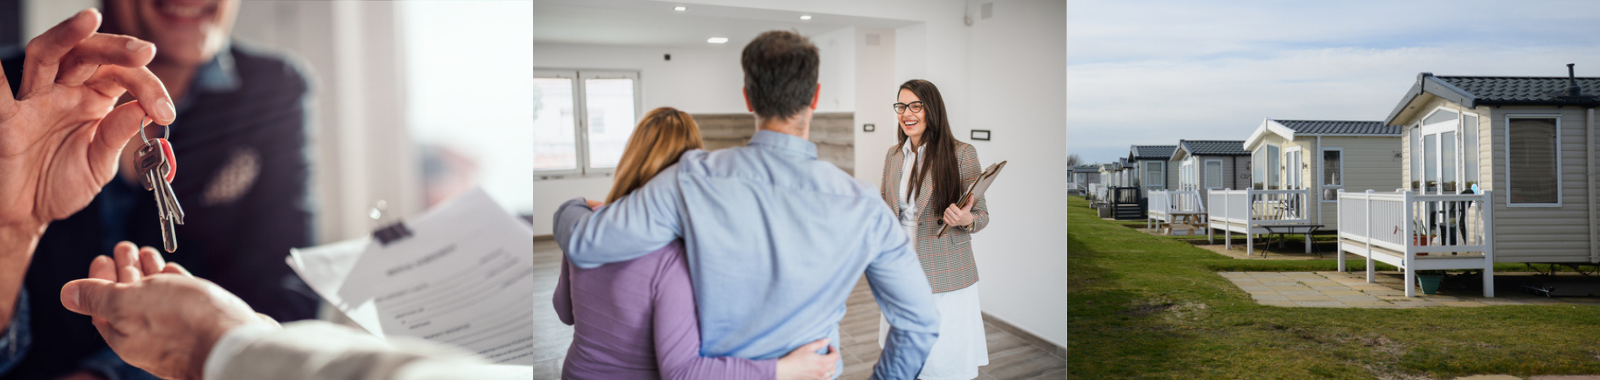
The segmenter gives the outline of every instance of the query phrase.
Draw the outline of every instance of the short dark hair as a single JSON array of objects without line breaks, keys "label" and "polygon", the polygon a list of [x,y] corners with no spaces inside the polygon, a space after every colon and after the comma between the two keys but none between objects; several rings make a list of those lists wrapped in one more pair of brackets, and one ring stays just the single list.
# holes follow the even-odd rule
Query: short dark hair
[{"label": "short dark hair", "polygon": [[817,88],[820,60],[817,48],[806,38],[794,32],[774,30],[763,33],[753,40],[743,50],[741,60],[744,73],[745,89],[751,107],[759,117],[787,119],[810,106]]}]

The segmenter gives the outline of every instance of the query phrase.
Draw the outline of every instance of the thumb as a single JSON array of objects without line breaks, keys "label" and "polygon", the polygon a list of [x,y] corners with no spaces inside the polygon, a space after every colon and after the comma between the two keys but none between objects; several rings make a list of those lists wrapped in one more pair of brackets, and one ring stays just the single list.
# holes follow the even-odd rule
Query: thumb
[{"label": "thumb", "polygon": [[102,279],[92,278],[90,279],[81,279],[72,281],[63,286],[60,300],[64,307],[71,311],[81,314],[93,316],[102,316],[108,311],[106,306],[111,292],[116,283]]}]

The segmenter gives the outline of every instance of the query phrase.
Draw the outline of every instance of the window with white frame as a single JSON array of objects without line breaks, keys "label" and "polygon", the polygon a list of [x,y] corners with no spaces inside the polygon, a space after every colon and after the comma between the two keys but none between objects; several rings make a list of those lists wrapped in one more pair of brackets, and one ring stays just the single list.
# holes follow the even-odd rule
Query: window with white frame
[{"label": "window with white frame", "polygon": [[1463,185],[1465,189],[1473,190],[1474,194],[1478,192],[1475,188],[1479,181],[1479,153],[1481,148],[1479,144],[1479,120],[1477,115],[1463,112],[1462,121],[1462,144],[1461,148],[1463,164]]},{"label": "window with white frame", "polygon": [[1559,117],[1555,116],[1510,116],[1507,123],[1507,183],[1508,203],[1512,205],[1560,205]]},{"label": "window with white frame", "polygon": [[1343,188],[1343,176],[1344,170],[1342,156],[1342,149],[1336,148],[1324,148],[1322,151],[1322,161],[1320,165],[1322,172],[1321,185],[1323,190],[1322,199],[1325,201],[1337,201],[1337,192]]},{"label": "window with white frame", "polygon": [[1180,179],[1179,190],[1194,190],[1198,185],[1197,180],[1195,162],[1194,158],[1192,157],[1182,161],[1180,168]]},{"label": "window with white frame", "polygon": [[536,70],[534,74],[533,167],[536,175],[542,178],[560,178],[566,175],[608,174],[615,169],[638,118],[639,90],[638,73],[630,71],[582,70]]},{"label": "window with white frame", "polygon": [[1224,185],[1224,163],[1220,160],[1208,160],[1205,162],[1204,177],[1204,186],[1208,189],[1221,189]]},{"label": "window with white frame", "polygon": [[1252,180],[1254,188],[1276,190],[1282,188],[1282,169],[1280,165],[1281,155],[1280,147],[1276,145],[1264,144],[1253,152],[1252,166],[1253,175]]},{"label": "window with white frame", "polygon": [[1145,187],[1158,188],[1165,188],[1165,162],[1155,161],[1147,161],[1144,163],[1145,173],[1143,183]]},{"label": "window with white frame", "polygon": [[1303,164],[1302,151],[1300,147],[1291,147],[1285,151],[1285,181],[1283,189],[1303,189],[1305,185],[1304,174],[1305,169]]}]

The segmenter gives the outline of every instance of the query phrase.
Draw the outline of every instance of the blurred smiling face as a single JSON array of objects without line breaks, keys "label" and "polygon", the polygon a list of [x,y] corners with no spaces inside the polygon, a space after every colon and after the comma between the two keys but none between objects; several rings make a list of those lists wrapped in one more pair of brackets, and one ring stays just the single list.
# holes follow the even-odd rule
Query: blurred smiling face
[{"label": "blurred smiling face", "polygon": [[236,17],[239,4],[238,0],[104,0],[108,24],[115,28],[111,32],[131,35],[154,43],[157,47],[155,60],[160,63],[193,66],[204,64],[217,54],[226,42]]}]

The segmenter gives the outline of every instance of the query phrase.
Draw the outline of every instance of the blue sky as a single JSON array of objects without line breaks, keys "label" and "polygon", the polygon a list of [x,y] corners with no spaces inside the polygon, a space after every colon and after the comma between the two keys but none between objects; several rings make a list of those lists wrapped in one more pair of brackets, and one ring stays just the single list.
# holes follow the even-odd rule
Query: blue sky
[{"label": "blue sky", "polygon": [[1067,93],[1068,150],[1089,162],[1109,162],[1127,154],[1129,145],[1173,145],[1180,139],[1244,140],[1264,118],[1349,120],[1378,120],[1386,117],[1420,72],[1448,75],[1566,76],[1566,63],[1575,63],[1578,76],[1600,77],[1600,1],[1127,1],[1069,0],[1068,4]]}]

